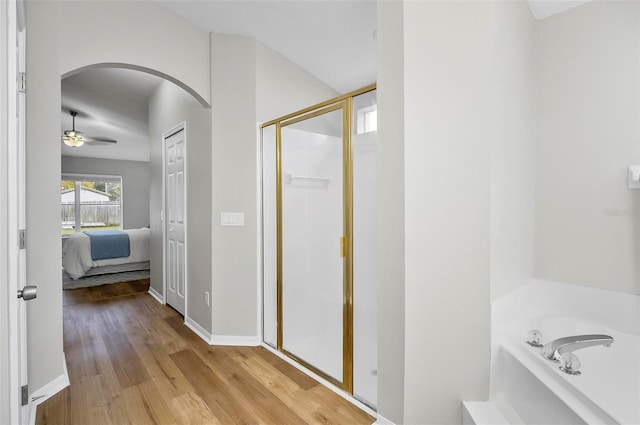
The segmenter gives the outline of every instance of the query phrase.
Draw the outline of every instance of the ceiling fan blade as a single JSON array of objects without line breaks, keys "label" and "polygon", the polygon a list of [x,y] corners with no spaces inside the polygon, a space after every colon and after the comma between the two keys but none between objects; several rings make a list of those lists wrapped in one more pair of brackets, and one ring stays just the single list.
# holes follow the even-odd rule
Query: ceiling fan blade
[{"label": "ceiling fan blade", "polygon": [[84,141],[88,143],[89,144],[103,144],[101,143],[113,144],[118,143],[117,140],[106,138],[97,137],[93,137],[86,140]]}]

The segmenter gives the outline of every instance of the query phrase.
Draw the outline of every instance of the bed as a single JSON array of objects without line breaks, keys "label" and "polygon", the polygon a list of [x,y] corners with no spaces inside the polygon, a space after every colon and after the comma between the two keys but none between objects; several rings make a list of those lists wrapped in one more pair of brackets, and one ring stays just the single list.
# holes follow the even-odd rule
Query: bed
[{"label": "bed", "polygon": [[124,232],[90,232],[74,233],[65,241],[62,251],[62,265],[64,270],[73,280],[77,280],[88,274],[92,275],[128,271],[149,269],[149,244],[150,228],[124,230]]}]

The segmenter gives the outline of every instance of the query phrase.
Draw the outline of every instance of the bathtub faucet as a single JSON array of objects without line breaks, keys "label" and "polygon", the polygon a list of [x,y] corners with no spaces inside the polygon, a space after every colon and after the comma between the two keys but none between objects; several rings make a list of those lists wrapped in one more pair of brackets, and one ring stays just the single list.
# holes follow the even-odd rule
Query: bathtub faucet
[{"label": "bathtub faucet", "polygon": [[562,354],[572,352],[581,349],[601,345],[609,348],[614,341],[612,336],[600,334],[591,334],[589,335],[582,335],[565,337],[554,340],[544,345],[541,351],[541,355],[547,359],[558,363]]}]

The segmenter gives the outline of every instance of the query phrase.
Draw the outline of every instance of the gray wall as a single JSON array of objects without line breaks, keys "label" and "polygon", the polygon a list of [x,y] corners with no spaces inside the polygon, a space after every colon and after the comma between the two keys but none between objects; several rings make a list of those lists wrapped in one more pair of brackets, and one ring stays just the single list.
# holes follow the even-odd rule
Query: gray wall
[{"label": "gray wall", "polygon": [[123,229],[130,229],[146,227],[150,224],[149,217],[149,162],[73,157],[63,156],[61,164],[62,173],[100,174],[107,175],[117,175],[122,176]]},{"label": "gray wall", "polygon": [[[264,44],[256,41],[256,108],[257,121],[261,123],[269,121],[334,97],[340,94],[304,70],[299,66]],[[373,83],[376,81],[370,81],[365,84]],[[360,87],[353,87],[354,91]]]},{"label": "gray wall", "polygon": [[538,22],[538,97],[537,102],[538,128],[536,194],[536,277],[551,280],[631,293],[640,294],[640,191],[627,188],[627,166],[640,164],[640,128],[638,124],[640,113],[640,3],[627,1],[607,1],[589,3]]},{"label": "gray wall", "polygon": [[[212,327],[214,336],[234,336],[253,337],[259,334],[257,317],[259,272],[258,229],[259,214],[257,201],[258,187],[258,166],[257,121],[265,121],[333,97],[335,92],[302,69],[274,51],[251,38],[221,34],[211,34],[212,127],[212,269]],[[244,212],[245,227],[224,227],[220,225],[220,212]]]},{"label": "gray wall", "polygon": [[[26,3],[28,32],[27,47],[27,74],[29,78],[27,97],[27,147],[26,156],[27,178],[27,226],[28,230],[27,281],[40,287],[38,298],[28,304],[29,356],[29,386],[33,392],[63,374],[62,288],[60,268],[61,249],[59,227],[59,184],[61,165],[60,132],[61,77],[65,72],[100,63],[127,64],[133,68],[144,69],[154,68],[156,73],[171,75],[201,94],[200,99],[209,99],[208,34],[154,2],[74,2],[35,1]],[[78,38],[76,30],[65,24],[68,20],[88,26]],[[69,48],[69,40],[74,40],[73,50]],[[157,49],[161,40],[170,40]],[[96,30],[104,25],[106,30]]]},{"label": "gray wall", "polygon": [[[213,281],[212,299],[213,319],[213,335],[257,336],[257,191],[256,162],[257,158],[256,99],[256,41],[252,38],[211,33],[212,130],[212,150],[213,184],[212,207]],[[244,212],[246,224],[242,227],[224,227],[220,225],[220,212]]]},{"label": "gray wall", "polygon": [[174,84],[164,80],[158,87],[149,102],[150,160],[151,175],[150,190],[151,204],[147,208],[147,218],[151,220],[151,284],[154,290],[164,295],[163,287],[162,223],[159,218],[162,207],[162,148],[162,135],[182,122],[186,123],[186,137],[187,161],[186,165],[187,241],[187,279],[188,285],[187,316],[211,333],[211,309],[205,305],[204,291],[211,292],[211,177],[212,173],[211,160],[211,110],[203,107],[189,94]]},{"label": "gray wall", "polygon": [[405,332],[405,230],[404,157],[404,55],[403,6],[402,2],[378,1],[378,82],[377,86],[378,102],[378,242],[378,351],[378,413],[396,424],[404,424]]}]

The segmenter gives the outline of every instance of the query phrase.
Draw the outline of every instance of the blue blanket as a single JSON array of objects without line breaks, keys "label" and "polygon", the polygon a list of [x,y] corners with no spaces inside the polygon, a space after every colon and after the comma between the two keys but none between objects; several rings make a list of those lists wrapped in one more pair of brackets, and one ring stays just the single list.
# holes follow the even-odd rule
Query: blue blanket
[{"label": "blue blanket", "polygon": [[126,257],[130,256],[130,248],[129,235],[121,231],[85,231],[84,233],[89,236],[91,244],[91,255],[93,260],[98,260],[114,258]]}]

